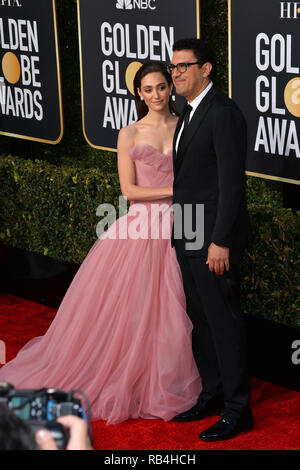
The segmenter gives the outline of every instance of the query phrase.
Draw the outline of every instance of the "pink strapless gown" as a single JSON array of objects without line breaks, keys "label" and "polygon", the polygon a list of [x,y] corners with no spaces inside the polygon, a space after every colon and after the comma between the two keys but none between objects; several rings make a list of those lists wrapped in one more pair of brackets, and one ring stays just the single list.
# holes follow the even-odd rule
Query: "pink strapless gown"
[{"label": "pink strapless gown", "polygon": [[[111,423],[116,423],[132,418],[160,418],[166,421],[195,404],[201,390],[201,380],[192,354],[191,339],[192,324],[186,313],[186,307],[181,275],[175,252],[170,243],[172,217],[168,217],[171,211],[172,198],[142,203],[148,210],[138,211],[138,203],[131,204],[128,213],[121,217],[109,227],[94,244],[80,267],[64,297],[55,317],[45,335],[31,339],[22,349],[14,359],[0,369],[0,380],[10,382],[17,388],[30,388],[53,387],[65,390],[80,389],[85,392],[90,402],[93,420],[101,419]],[[136,184],[147,187],[165,187],[173,185],[172,152],[164,155],[150,145],[138,145],[130,148],[130,155],[135,163]],[[161,230],[158,239],[149,238],[159,226]],[[157,211],[149,211],[159,205],[163,216]],[[139,229],[140,239],[132,236]],[[113,239],[114,231],[123,235]],[[131,232],[130,238],[125,239],[124,234]]]}]

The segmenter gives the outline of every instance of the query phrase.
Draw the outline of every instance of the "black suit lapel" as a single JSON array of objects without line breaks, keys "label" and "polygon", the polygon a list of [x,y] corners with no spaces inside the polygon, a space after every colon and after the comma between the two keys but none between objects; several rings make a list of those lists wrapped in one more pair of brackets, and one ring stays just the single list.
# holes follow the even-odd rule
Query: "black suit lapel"
[{"label": "black suit lapel", "polygon": [[[197,108],[187,128],[182,141],[178,154],[176,155],[176,159],[174,163],[174,168],[178,169],[183,159],[185,153],[194,135],[204,118],[208,110],[217,91],[217,90],[213,85],[207,94],[203,99]],[[178,123],[176,129],[178,128],[179,122]],[[176,139],[174,139],[174,140],[176,144]],[[179,129],[177,133],[178,136]],[[182,124],[182,118],[181,121]]]}]

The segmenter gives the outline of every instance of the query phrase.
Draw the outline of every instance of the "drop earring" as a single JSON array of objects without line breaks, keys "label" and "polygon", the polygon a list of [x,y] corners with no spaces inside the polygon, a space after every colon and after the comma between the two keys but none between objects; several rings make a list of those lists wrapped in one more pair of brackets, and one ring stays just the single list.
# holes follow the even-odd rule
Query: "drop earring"
[{"label": "drop earring", "polygon": [[140,100],[143,101],[144,100],[142,96],[140,96]]}]

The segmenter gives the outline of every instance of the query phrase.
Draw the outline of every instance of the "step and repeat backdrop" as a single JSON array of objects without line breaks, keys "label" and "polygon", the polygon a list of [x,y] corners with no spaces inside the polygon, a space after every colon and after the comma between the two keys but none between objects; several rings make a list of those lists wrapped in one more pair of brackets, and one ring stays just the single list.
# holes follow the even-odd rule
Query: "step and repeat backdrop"
[{"label": "step and repeat backdrop", "polygon": [[253,0],[249,1],[231,0],[229,4],[230,62],[230,79],[231,85],[230,94],[240,107],[245,115],[248,126],[248,137],[247,174],[293,183],[300,184],[300,57],[299,49],[300,41],[300,2],[272,0]]},{"label": "step and repeat backdrop", "polygon": [[[229,22],[229,93],[243,111],[248,125],[248,135],[247,174],[299,184],[300,176],[300,56],[299,52],[300,36],[300,2],[273,0],[253,0],[246,2],[239,0],[228,0]],[[77,0],[79,49],[80,56],[83,134],[89,145],[96,148],[115,151],[119,129],[136,121],[137,115],[133,92],[133,77],[140,66],[146,61],[157,60],[168,64],[172,56],[172,44],[179,38],[195,36],[200,37],[200,0],[87,0]],[[0,86],[0,133],[14,137],[56,144],[61,140],[63,133],[63,123],[55,0],[0,0],[0,51],[1,55]],[[181,110],[183,98],[176,96],[176,104]]]},{"label": "step and repeat backdrop", "polygon": [[[172,56],[172,45],[177,39],[187,37],[199,37],[199,1],[190,0],[144,0],[89,0],[78,0],[78,17],[81,64],[83,131],[86,139],[91,146],[109,150],[116,150],[117,136],[119,129],[136,121],[137,117],[133,91],[133,78],[138,69],[144,62],[154,60],[169,64]],[[177,96],[176,103],[179,109],[182,102]]]},{"label": "step and repeat backdrop", "polygon": [[0,35],[1,57],[0,80],[0,133],[9,136],[55,144],[61,140],[63,133],[63,124],[58,49],[55,6],[55,0],[0,0]]}]

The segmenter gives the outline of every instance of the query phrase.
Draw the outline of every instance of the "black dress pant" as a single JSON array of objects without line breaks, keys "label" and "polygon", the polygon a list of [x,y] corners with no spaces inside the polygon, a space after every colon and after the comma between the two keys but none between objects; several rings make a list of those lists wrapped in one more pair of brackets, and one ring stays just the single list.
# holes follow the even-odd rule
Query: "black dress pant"
[{"label": "black dress pant", "polygon": [[186,256],[177,248],[176,253],[182,274],[187,306],[187,312],[194,326],[192,335],[193,353],[202,381],[203,388],[200,397],[204,399],[224,399],[225,411],[235,415],[240,415],[245,408],[249,406],[250,387],[247,373],[246,354],[246,339],[240,302],[241,253],[237,252],[230,254],[230,270],[221,275],[210,272],[205,257],[196,257]]}]

